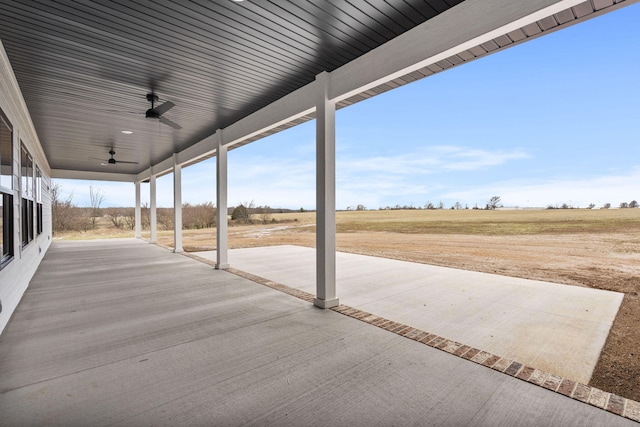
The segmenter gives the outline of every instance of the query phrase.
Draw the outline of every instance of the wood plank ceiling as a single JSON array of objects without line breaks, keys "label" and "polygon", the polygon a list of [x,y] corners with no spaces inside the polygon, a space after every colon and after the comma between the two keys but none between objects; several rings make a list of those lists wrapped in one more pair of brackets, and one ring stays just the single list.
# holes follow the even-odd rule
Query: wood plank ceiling
[{"label": "wood plank ceiling", "polygon": [[[137,173],[225,127],[312,81],[322,71],[331,71],[461,2],[456,0],[250,0],[241,2],[226,0],[158,1],[128,0],[32,0],[28,2],[0,0],[0,37],[12,65],[51,167],[68,170]],[[144,116],[150,105],[145,96],[149,91],[158,95],[160,104],[169,101],[176,105],[162,116],[182,126],[179,130]],[[138,163],[102,166],[112,146],[116,152],[116,159]],[[122,134],[122,130],[134,131],[131,135]]]}]

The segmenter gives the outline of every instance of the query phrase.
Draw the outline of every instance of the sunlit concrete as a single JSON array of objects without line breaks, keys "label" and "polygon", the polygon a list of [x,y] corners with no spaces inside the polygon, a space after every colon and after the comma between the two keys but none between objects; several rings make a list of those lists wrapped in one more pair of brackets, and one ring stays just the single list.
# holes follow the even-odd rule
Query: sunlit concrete
[{"label": "sunlit concrete", "polygon": [[[543,282],[352,254],[337,253],[337,291],[342,303],[402,323],[550,372],[585,383],[589,381],[622,300],[623,294],[586,288]],[[314,293],[314,249],[294,246],[271,247],[231,250],[229,256],[234,267],[310,293]],[[197,255],[212,258],[211,254],[203,252]]]},{"label": "sunlit concrete", "polygon": [[422,425],[614,426],[635,425],[632,421],[329,310],[321,310],[306,302],[140,240],[126,239],[106,241],[53,242],[0,341],[0,424],[8,426],[149,426],[204,425],[317,426]]}]

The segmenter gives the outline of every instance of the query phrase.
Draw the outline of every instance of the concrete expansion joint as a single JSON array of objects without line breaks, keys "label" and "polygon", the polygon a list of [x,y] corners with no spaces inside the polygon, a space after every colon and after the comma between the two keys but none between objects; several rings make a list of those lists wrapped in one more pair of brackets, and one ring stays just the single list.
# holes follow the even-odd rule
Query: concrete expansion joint
[{"label": "concrete expansion joint", "polygon": [[[640,422],[640,402],[629,399],[541,370],[525,365],[517,361],[506,358],[450,340],[440,336],[372,314],[340,303],[335,298],[336,305],[330,309],[336,312],[353,318],[412,340],[446,352],[529,383],[549,390],[634,421]],[[312,294],[233,268],[227,268],[228,272],[314,304],[319,300]],[[211,266],[212,262],[200,257],[192,255],[186,255]]]}]

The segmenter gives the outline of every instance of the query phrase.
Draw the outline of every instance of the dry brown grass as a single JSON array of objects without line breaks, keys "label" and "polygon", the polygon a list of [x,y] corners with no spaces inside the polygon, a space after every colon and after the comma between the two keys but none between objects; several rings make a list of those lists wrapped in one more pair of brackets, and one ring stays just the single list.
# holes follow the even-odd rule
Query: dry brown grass
[{"label": "dry brown grass", "polygon": [[352,212],[342,212],[337,215],[338,232],[379,231],[413,234],[457,234],[494,236],[517,235],[533,235],[551,233],[604,233],[620,231],[627,228],[640,229],[640,217],[637,210],[628,209],[614,210],[555,210],[499,210],[495,211],[477,210],[427,210]]},{"label": "dry brown grass", "polygon": [[[337,213],[337,246],[339,251],[384,257],[566,284],[622,292],[625,296],[593,375],[591,385],[636,400],[640,400],[640,388],[637,383],[640,373],[640,243],[640,209],[574,210],[501,210],[495,211],[461,210],[351,211]],[[262,225],[233,225],[229,227],[230,248],[253,247],[289,244],[315,247],[315,213],[272,214],[277,223]],[[188,251],[215,250],[215,229],[183,231],[183,247]],[[173,246],[173,231],[159,231],[157,243],[169,247]],[[95,234],[97,238],[134,236],[132,232],[109,232],[107,227]],[[89,238],[95,233],[75,233],[63,238]]]}]

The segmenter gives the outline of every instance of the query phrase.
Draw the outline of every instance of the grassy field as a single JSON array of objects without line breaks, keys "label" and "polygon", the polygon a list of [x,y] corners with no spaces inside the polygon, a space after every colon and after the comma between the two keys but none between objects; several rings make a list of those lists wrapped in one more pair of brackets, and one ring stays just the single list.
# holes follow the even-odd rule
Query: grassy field
[{"label": "grassy field", "polygon": [[[640,237],[640,209],[611,209],[607,210],[561,209],[557,210],[429,210],[343,211],[337,213],[337,250],[368,255],[566,284],[620,292],[624,294],[623,301],[592,377],[591,385],[636,400],[640,400],[640,388],[637,383],[640,373]],[[266,224],[256,215],[254,224],[231,224],[229,228],[229,247],[236,248],[292,244],[310,247],[315,247],[315,212],[296,212],[283,214],[273,214]],[[107,218],[101,218],[95,231],[54,234],[54,239],[73,239],[133,237],[133,231],[113,229]],[[183,248],[187,251],[211,250],[216,248],[215,229],[183,230]],[[173,244],[173,230],[158,230],[158,244],[171,248]],[[144,230],[142,238],[149,238],[149,230]]]},{"label": "grassy field", "polygon": [[337,216],[338,232],[379,231],[414,234],[419,233],[442,234],[466,234],[492,236],[545,234],[550,233],[579,233],[583,232],[596,233],[616,232],[627,229],[640,229],[640,210],[634,209],[600,210],[583,210],[575,209],[555,210],[498,210],[494,211],[476,210],[440,210],[340,212]]},{"label": "grassy field", "polygon": [[[336,213],[337,233],[362,232],[384,232],[414,234],[452,234],[494,236],[529,235],[568,233],[614,233],[640,230],[640,209],[602,209],[598,210],[576,209],[554,209],[550,210],[397,210],[367,211],[341,211]],[[67,239],[88,239],[133,236],[133,230],[119,230],[112,227],[108,221],[100,219],[96,229],[83,232],[56,233],[56,237]],[[278,227],[284,224],[296,226],[315,224],[315,212],[280,213],[270,214],[274,222],[264,225],[256,218],[254,226],[269,228]],[[200,234],[203,230],[184,230],[185,234]],[[173,230],[159,230],[159,234],[164,235],[171,234]],[[304,227],[304,231],[315,232],[314,228]]]},{"label": "grassy field", "polygon": [[[337,232],[359,232],[364,231],[415,234],[455,234],[497,236],[569,233],[612,233],[631,230],[640,230],[640,209],[602,209],[598,210],[576,209],[552,209],[548,210],[498,210],[494,211],[478,210],[394,210],[372,211],[341,211],[336,214]],[[301,224],[315,224],[315,212],[272,214],[276,221],[291,221],[296,220]]]}]

